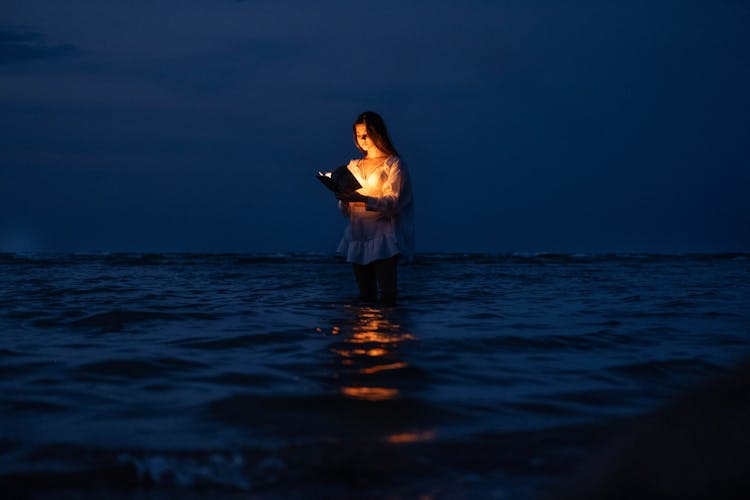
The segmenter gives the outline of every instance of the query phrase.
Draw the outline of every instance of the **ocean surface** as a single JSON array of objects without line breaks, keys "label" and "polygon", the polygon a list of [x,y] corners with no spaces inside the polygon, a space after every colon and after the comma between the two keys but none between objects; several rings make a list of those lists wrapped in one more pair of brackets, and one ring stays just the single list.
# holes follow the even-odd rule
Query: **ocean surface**
[{"label": "ocean surface", "polygon": [[400,265],[400,304],[393,309],[358,303],[350,267],[331,255],[151,254],[0,254],[0,488],[8,494],[36,498],[505,498],[529,498],[552,486],[624,420],[650,412],[750,356],[750,256],[745,254],[699,255],[530,255],[424,254],[413,265]]}]

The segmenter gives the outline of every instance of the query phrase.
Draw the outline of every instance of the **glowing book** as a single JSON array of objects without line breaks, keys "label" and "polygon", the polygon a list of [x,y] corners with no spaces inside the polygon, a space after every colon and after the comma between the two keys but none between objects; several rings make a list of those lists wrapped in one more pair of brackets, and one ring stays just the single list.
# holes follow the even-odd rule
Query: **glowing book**
[{"label": "glowing book", "polygon": [[346,165],[343,165],[338,167],[331,172],[318,172],[316,178],[322,182],[326,187],[335,193],[351,193],[362,187],[361,185],[354,176],[348,169]]}]

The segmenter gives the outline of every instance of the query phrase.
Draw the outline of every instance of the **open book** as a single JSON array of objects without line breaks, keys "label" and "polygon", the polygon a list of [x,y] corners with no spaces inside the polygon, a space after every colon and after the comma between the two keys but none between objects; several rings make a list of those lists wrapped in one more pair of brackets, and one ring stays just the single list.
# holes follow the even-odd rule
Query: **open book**
[{"label": "open book", "polygon": [[326,187],[335,193],[351,193],[362,187],[361,185],[354,176],[348,169],[346,165],[343,165],[338,167],[331,172],[318,172],[316,178],[322,182]]}]

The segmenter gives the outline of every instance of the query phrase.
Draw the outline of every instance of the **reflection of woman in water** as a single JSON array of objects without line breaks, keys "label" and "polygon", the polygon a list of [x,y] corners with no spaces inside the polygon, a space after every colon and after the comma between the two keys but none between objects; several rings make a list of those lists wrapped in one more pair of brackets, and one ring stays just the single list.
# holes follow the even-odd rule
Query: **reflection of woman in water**
[{"label": "reflection of woman in water", "polygon": [[352,194],[337,194],[342,213],[350,219],[338,249],[353,266],[354,273],[360,292],[360,297],[365,300],[376,300],[379,286],[381,302],[385,305],[395,305],[397,286],[397,262],[400,256],[407,260],[412,260],[414,246],[413,199],[408,171],[391,142],[382,118],[374,112],[365,112],[358,116],[353,125],[354,139],[357,148],[364,154],[363,158],[350,160],[347,167],[363,187]]}]

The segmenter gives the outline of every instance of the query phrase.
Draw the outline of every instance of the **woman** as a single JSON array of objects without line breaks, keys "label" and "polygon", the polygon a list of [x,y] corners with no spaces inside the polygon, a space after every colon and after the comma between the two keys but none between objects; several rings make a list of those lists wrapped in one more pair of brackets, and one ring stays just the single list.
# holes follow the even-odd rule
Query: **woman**
[{"label": "woman", "polygon": [[384,121],[378,114],[368,111],[358,116],[353,125],[354,143],[365,157],[349,161],[347,167],[363,187],[356,192],[347,194],[337,194],[340,210],[350,220],[338,249],[353,266],[354,274],[363,300],[375,301],[380,288],[380,299],[383,305],[395,305],[397,288],[397,262],[400,255],[409,261],[413,258],[414,244],[413,199],[408,171],[390,140]]}]

